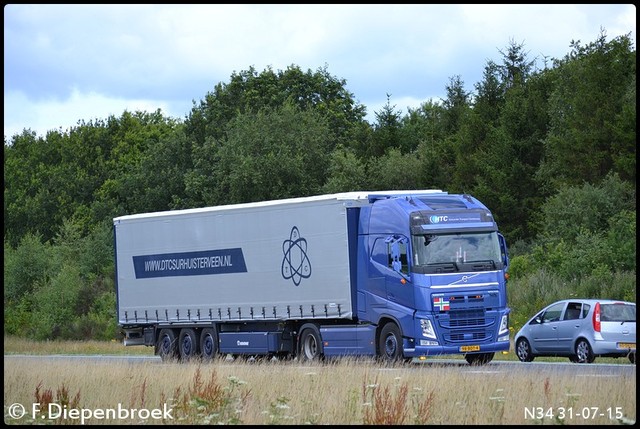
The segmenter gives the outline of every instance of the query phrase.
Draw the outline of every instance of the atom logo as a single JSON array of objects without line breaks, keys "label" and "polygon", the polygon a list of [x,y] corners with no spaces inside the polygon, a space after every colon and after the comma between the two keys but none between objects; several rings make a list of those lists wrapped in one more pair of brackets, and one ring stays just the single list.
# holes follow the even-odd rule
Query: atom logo
[{"label": "atom logo", "polygon": [[300,237],[299,229],[295,226],[291,229],[290,239],[283,241],[283,249],[284,257],[281,270],[282,276],[286,279],[292,279],[296,287],[300,284],[302,278],[309,278],[311,274],[311,267],[310,262],[306,253],[307,249],[307,243],[306,239]]}]

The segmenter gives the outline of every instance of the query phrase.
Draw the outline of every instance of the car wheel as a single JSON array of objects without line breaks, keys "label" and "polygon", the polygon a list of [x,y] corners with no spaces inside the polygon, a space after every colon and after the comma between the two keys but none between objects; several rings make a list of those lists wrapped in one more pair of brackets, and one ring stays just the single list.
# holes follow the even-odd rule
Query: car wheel
[{"label": "car wheel", "polygon": [[533,355],[530,344],[526,338],[519,338],[516,343],[516,353],[519,360],[523,362],[532,362],[535,356]]},{"label": "car wheel", "polygon": [[579,339],[575,347],[575,354],[577,363],[590,363],[594,362],[595,358],[592,351],[591,347],[588,342],[584,339]]}]

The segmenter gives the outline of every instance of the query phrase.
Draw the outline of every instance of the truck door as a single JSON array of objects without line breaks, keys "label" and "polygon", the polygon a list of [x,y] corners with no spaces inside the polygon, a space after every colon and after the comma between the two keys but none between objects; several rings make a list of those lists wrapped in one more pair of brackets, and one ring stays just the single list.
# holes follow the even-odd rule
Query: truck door
[{"label": "truck door", "polygon": [[409,240],[405,236],[399,235],[393,235],[385,238],[384,242],[386,249],[387,260],[386,285],[387,299],[394,303],[413,308],[414,306],[414,297],[413,288],[409,280],[409,264],[410,258],[407,257],[408,247]]}]

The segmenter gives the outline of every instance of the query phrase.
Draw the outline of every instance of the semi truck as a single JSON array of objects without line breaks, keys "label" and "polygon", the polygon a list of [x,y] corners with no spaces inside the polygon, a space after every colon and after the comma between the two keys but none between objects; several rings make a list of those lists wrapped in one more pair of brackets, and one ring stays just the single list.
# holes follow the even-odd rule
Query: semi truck
[{"label": "semi truck", "polygon": [[164,360],[212,359],[223,356],[279,359],[318,360],[340,356],[370,356],[385,362],[410,361],[445,355],[463,355],[468,364],[487,364],[497,352],[509,351],[507,286],[509,258],[505,241],[489,208],[472,196],[432,189],[350,192],[267,201],[126,215],[113,218],[116,272],[117,318],[125,346],[148,345]]}]

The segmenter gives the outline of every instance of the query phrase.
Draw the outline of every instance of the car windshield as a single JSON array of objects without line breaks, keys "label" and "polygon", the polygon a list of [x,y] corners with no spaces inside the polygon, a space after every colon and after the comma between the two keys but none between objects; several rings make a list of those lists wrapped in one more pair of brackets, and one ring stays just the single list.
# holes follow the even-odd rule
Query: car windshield
[{"label": "car windshield", "polygon": [[622,322],[629,322],[636,321],[636,306],[634,305],[622,303],[613,303],[609,304],[601,304],[601,321]]}]

